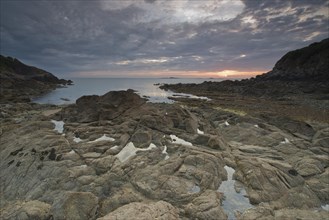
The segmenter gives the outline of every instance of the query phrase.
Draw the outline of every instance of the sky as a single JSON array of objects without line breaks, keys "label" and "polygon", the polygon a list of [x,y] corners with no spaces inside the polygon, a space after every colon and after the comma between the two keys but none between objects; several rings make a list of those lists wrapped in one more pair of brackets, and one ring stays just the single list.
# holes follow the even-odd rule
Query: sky
[{"label": "sky", "polygon": [[2,55],[14,57],[27,64],[39,67],[61,77],[248,77],[269,71],[285,53],[328,38],[329,0],[118,0],[0,0],[1,21],[0,50]]}]

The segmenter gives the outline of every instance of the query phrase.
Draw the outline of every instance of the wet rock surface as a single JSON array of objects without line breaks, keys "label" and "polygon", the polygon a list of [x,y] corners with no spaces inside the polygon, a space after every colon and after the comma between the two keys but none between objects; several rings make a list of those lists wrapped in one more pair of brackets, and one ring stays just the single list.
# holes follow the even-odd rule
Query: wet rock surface
[{"label": "wet rock surface", "polygon": [[[224,167],[229,166],[235,169],[233,179],[241,183],[237,190],[245,189],[248,200],[255,208],[236,212],[236,219],[259,219],[302,218],[325,219],[329,213],[321,209],[321,205],[329,203],[328,181],[329,165],[327,140],[328,136],[328,123],[314,121],[310,122],[291,120],[287,121],[288,127],[266,117],[258,118],[253,115],[224,110],[213,104],[207,105],[208,101],[182,100],[174,104],[163,104],[147,103],[133,92],[129,91],[111,92],[99,97],[83,97],[74,104],[60,109],[56,106],[29,104],[1,105],[1,111],[5,117],[1,117],[1,151],[0,155],[1,183],[1,218],[6,219],[184,219],[227,219],[228,215],[222,204],[226,198],[224,193],[217,190],[229,177]],[[63,131],[56,128],[54,121],[62,123]]]}]

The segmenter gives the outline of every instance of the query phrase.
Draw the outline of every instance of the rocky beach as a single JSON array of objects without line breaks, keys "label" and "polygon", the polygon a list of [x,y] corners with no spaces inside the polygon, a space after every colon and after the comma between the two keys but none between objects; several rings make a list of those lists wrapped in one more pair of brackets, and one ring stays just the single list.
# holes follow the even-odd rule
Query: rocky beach
[{"label": "rocky beach", "polygon": [[180,97],[171,97],[176,101],[172,104],[148,102],[130,89],[123,91],[111,91],[101,96],[82,96],[73,105],[59,106],[29,102],[32,97],[50,91],[59,85],[73,83],[58,79],[51,74],[21,67],[22,63],[14,59],[1,57],[0,154],[1,180],[0,211],[1,219],[100,219],[104,220],[119,219],[198,219],[208,220],[237,219],[242,220],[271,219],[307,219],[320,220],[329,218],[329,83],[328,71],[329,39],[301,49],[290,52],[281,58],[271,71],[255,78],[238,81],[208,82],[193,84],[161,85],[163,89],[206,97],[210,99],[196,99]]}]

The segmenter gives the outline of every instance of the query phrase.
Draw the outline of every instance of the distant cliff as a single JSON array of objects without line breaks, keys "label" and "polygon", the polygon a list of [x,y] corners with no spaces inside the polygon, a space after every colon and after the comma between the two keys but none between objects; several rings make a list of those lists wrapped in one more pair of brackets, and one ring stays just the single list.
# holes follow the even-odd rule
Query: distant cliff
[{"label": "distant cliff", "polygon": [[315,95],[316,93],[318,99],[325,100],[329,100],[329,39],[325,39],[320,42],[312,44],[303,48],[289,52],[280,59],[275,65],[272,71],[259,75],[254,78],[237,81],[228,80],[220,82],[204,82],[200,84],[179,84],[171,85],[165,84],[159,88],[180,92],[205,95],[213,95],[210,93],[233,93],[248,96],[280,98],[284,96],[297,95]]},{"label": "distant cliff", "polygon": [[273,70],[258,77],[259,79],[280,80],[299,80],[318,81],[329,80],[329,37],[320,42],[314,43],[306,47],[289,52],[280,59],[274,66]]},{"label": "distant cliff", "polygon": [[10,57],[5,57],[0,54],[0,66],[1,92],[0,94],[1,102],[16,101],[29,101],[33,97],[44,93],[56,88],[60,85],[65,85],[73,82],[62,79],[59,79],[52,74],[44,70],[35,67],[29,66],[21,62],[17,59]]}]

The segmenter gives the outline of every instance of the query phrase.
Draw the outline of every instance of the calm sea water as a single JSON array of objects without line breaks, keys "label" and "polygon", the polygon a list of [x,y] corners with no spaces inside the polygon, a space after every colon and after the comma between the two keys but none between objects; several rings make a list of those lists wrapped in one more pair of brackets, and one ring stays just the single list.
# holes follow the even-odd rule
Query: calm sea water
[{"label": "calm sea water", "polygon": [[133,89],[136,90],[139,95],[149,97],[149,101],[154,102],[164,102],[169,103],[173,102],[167,98],[177,93],[161,90],[158,85],[153,85],[155,84],[170,83],[168,84],[183,83],[201,83],[205,81],[222,81],[222,79],[181,78],[177,79],[167,79],[145,78],[75,78],[71,80],[73,80],[74,84],[65,88],[59,88],[49,93],[35,99],[33,101],[37,103],[41,103],[56,104],[56,105],[73,103],[80,97],[84,95],[102,95],[110,91]]}]

